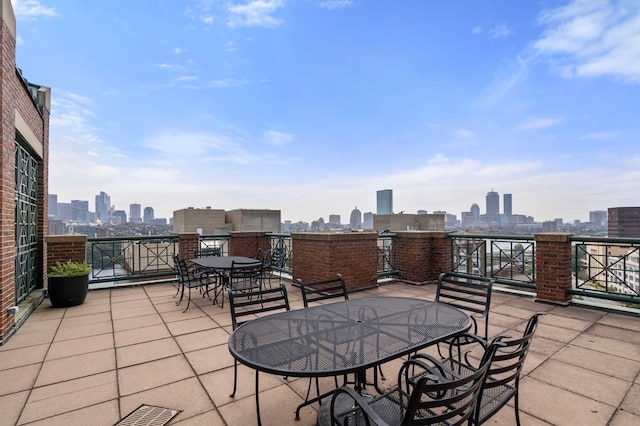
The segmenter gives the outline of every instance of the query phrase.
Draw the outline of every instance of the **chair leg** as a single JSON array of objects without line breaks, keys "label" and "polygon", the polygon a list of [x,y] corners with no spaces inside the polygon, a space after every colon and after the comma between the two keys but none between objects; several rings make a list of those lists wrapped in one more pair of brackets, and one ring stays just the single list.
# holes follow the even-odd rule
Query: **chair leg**
[{"label": "chair leg", "polygon": [[184,284],[182,283],[180,283],[180,287],[181,291],[180,299],[176,302],[176,306],[180,304],[181,304],[182,301],[184,296]]},{"label": "chair leg", "polygon": [[183,313],[187,311],[190,305],[191,295],[191,287],[189,287],[188,300],[187,306],[186,307],[184,311],[183,309]]},{"label": "chair leg", "polygon": [[520,426],[519,409],[519,400],[518,396],[519,394],[517,388],[514,397],[514,405],[515,409],[516,425],[519,426]]}]

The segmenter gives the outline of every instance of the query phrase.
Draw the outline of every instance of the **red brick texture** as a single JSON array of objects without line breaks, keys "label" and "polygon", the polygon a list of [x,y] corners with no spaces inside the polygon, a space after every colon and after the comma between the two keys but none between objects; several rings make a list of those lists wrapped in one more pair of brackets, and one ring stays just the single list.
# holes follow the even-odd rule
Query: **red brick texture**
[{"label": "red brick texture", "polygon": [[179,256],[187,262],[191,260],[196,252],[199,248],[200,237],[198,233],[180,233],[178,239],[179,237],[179,246],[178,250],[179,252]]},{"label": "red brick texture", "polygon": [[43,145],[43,158],[38,158],[39,170],[37,180],[38,189],[37,222],[38,233],[37,240],[38,247],[36,287],[41,289],[44,285],[47,252],[44,241],[47,231],[48,158],[49,111],[44,107],[41,115],[37,108],[16,68],[14,28],[9,28],[3,18],[0,24],[0,44],[2,51],[0,58],[0,76],[1,80],[0,101],[1,110],[0,131],[2,138],[0,157],[0,307],[0,339],[4,338],[14,325],[15,318],[7,313],[7,309],[17,303],[15,288],[16,283],[15,274],[16,239],[15,234],[15,169],[16,111],[23,118],[33,134]]},{"label": "red brick texture", "polygon": [[81,262],[85,262],[87,258],[87,235],[65,235],[47,236],[45,240],[47,249],[48,257],[47,262],[48,268],[57,263],[63,263],[68,261]]},{"label": "red brick texture", "polygon": [[253,258],[255,257],[259,248],[266,249],[266,239],[265,232],[255,232],[231,232],[230,247],[230,255],[235,256],[243,256]]},{"label": "red brick texture", "polygon": [[294,253],[292,267],[294,280],[315,281],[333,277],[339,273],[343,275],[348,290],[377,286],[377,234],[372,232],[358,232],[356,233],[298,233],[292,234],[292,252]]},{"label": "red brick texture", "polygon": [[540,301],[548,302],[566,305],[570,303],[571,296],[568,290],[570,290],[572,281],[571,268],[571,234],[557,233],[552,234],[535,234],[534,237],[536,245],[536,298]]},{"label": "red brick texture", "polygon": [[415,284],[422,284],[436,282],[440,273],[451,271],[451,241],[448,233],[439,231],[410,231],[406,232],[397,232],[395,243],[395,268],[401,271],[401,280]]}]

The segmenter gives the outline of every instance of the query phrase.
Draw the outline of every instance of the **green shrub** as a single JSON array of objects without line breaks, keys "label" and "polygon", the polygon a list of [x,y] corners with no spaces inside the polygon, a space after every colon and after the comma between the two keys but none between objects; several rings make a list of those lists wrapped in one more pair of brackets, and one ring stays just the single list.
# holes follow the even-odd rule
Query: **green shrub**
[{"label": "green shrub", "polygon": [[50,277],[75,277],[87,275],[91,272],[91,268],[84,262],[67,261],[63,263],[58,262],[52,266],[48,275]]}]

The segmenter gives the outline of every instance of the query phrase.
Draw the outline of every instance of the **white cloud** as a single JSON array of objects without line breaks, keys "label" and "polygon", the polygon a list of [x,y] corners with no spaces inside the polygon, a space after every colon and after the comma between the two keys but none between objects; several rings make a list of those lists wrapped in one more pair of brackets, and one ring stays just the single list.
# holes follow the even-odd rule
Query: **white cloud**
[{"label": "white cloud", "polygon": [[230,4],[227,9],[229,16],[227,25],[231,27],[249,26],[262,27],[275,27],[281,24],[283,21],[272,16],[276,11],[284,6],[284,0],[252,0],[244,4]]},{"label": "white cloud", "polygon": [[483,30],[481,26],[475,26],[472,30],[472,34],[482,34],[483,32]]},{"label": "white cloud", "polygon": [[462,128],[458,128],[455,132],[455,135],[460,138],[466,139],[471,138],[475,136],[474,132],[470,130]]},{"label": "white cloud", "polygon": [[550,118],[532,117],[520,126],[520,129],[527,131],[534,130],[538,130],[555,126],[561,123],[561,120]]},{"label": "white cloud", "polygon": [[565,6],[544,11],[539,18],[539,23],[545,27],[542,37],[532,45],[538,53],[552,57],[559,62],[558,71],[563,77],[592,77],[608,75],[632,82],[640,83],[640,2],[633,0],[608,1],[604,0],[575,0]]},{"label": "white cloud", "polygon": [[356,2],[353,0],[324,0],[319,2],[319,7],[330,10],[348,8],[354,6]]},{"label": "white cloud", "polygon": [[278,146],[283,146],[288,144],[293,141],[294,137],[290,134],[280,132],[278,131],[270,130],[264,132],[262,138],[263,141],[268,144]]},{"label": "white cloud", "polygon": [[507,36],[511,34],[511,30],[505,25],[499,25],[489,30],[488,34],[490,38],[502,38]]},{"label": "white cloud", "polygon": [[483,90],[477,102],[481,106],[486,107],[490,107],[496,104],[524,79],[526,75],[528,61],[519,56],[517,58],[517,62],[512,62],[508,64],[503,71],[496,75],[490,85]]},{"label": "white cloud", "polygon": [[40,17],[45,17],[49,18],[58,16],[58,14],[54,8],[42,5],[39,0],[12,0],[12,4],[15,16],[18,18],[27,18],[34,19]]}]

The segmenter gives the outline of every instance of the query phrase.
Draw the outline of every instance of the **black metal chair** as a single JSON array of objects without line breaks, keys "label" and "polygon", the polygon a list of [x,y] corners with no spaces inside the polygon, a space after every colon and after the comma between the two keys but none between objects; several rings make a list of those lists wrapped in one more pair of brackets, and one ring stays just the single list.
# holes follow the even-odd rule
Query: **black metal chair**
[{"label": "black metal chair", "polygon": [[[335,391],[330,404],[330,425],[362,424],[371,425],[430,425],[434,424],[453,425],[467,424],[474,414],[480,391],[496,349],[502,344],[498,340],[488,346],[477,369],[468,375],[459,377],[445,374],[447,368],[434,359],[408,359],[399,370],[397,386],[390,390],[373,398],[366,398],[349,387],[341,387]],[[323,423],[324,418],[319,417],[319,424]]]},{"label": "black metal chair", "polygon": [[182,303],[186,289],[188,289],[188,302],[186,307],[183,312],[187,311],[190,305],[192,288],[201,288],[203,296],[209,292],[209,286],[212,284],[216,285],[217,281],[216,277],[212,277],[207,271],[194,268],[187,265],[186,261],[177,254],[173,256],[174,263],[177,273],[178,285],[179,283],[178,291],[174,297],[180,292],[180,299],[176,302],[176,306]]},{"label": "black metal chair", "polygon": [[218,296],[222,297],[220,306],[224,308],[224,290],[228,290],[233,292],[250,293],[256,290],[262,289],[262,275],[263,263],[258,260],[247,262],[232,261],[231,269],[229,270],[228,275],[221,275],[220,278],[222,285],[213,297],[217,303]]},{"label": "black metal chair", "polygon": [[[514,402],[516,424],[520,425],[519,412],[519,385],[520,375],[534,336],[538,323],[539,316],[546,313],[536,313],[528,321],[522,336],[514,339],[507,335],[500,336],[502,345],[492,358],[487,375],[482,385],[478,404],[475,412],[471,419],[472,424],[479,425],[484,423],[495,414],[513,398]],[[471,356],[472,348],[465,346],[465,354],[461,352],[461,345],[453,339],[449,348],[449,357],[438,362],[446,366],[447,375],[451,377],[460,377],[472,374],[478,369],[478,362]],[[476,336],[474,341],[483,347],[487,347],[486,341]],[[429,355],[418,354],[415,358],[424,359],[432,359]],[[471,336],[467,336],[465,342],[469,342]]]},{"label": "black metal chair", "polygon": [[[289,311],[290,309],[287,290],[284,284],[280,284],[277,288],[267,289],[255,289],[252,291],[247,291],[239,292],[228,289],[228,293],[233,331],[246,322],[265,312],[278,311]],[[278,356],[278,359],[283,365],[307,358],[310,363],[313,355],[317,355],[317,349],[311,345],[297,342],[292,342],[287,353],[270,354],[267,352],[263,353],[264,356]],[[256,406],[259,426],[261,424],[259,402],[259,372],[255,371],[255,390]],[[234,358],[234,381],[233,390],[229,397],[234,397],[237,389],[237,371],[238,363]],[[295,332],[299,334],[299,329]]]},{"label": "black metal chair", "polygon": [[341,274],[337,274],[335,278],[326,279],[317,281],[310,281],[306,282],[301,279],[297,279],[297,282],[301,290],[303,302],[305,308],[309,306],[309,303],[313,303],[335,298],[339,298],[343,300],[348,300],[349,298],[345,282],[343,277]]}]

